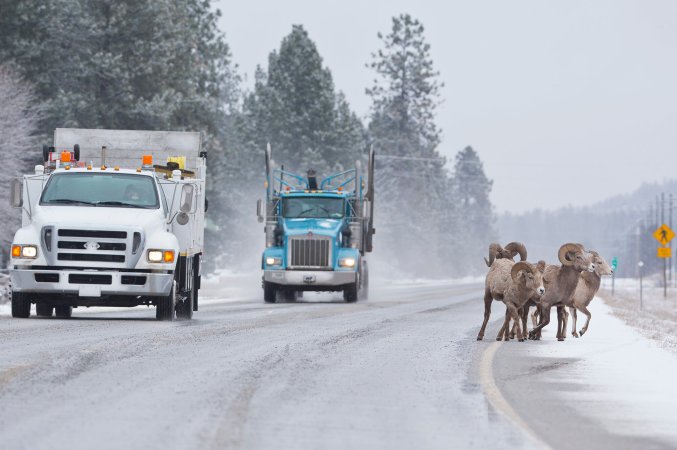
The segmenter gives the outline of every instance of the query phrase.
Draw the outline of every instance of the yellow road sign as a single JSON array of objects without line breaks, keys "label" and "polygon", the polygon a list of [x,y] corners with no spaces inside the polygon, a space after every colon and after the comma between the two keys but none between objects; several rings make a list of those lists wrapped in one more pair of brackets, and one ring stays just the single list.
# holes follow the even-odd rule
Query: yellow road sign
[{"label": "yellow road sign", "polygon": [[657,250],[657,257],[660,258],[670,258],[671,256],[671,249],[666,247],[659,247]]},{"label": "yellow road sign", "polygon": [[653,237],[664,246],[668,244],[675,236],[674,231],[670,229],[667,225],[663,224],[653,233]]}]

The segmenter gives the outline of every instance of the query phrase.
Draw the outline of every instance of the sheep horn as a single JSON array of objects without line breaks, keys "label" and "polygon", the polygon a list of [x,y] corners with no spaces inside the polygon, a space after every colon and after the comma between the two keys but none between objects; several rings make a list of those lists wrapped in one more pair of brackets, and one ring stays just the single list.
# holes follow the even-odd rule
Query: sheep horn
[{"label": "sheep horn", "polygon": [[591,250],[588,252],[593,255],[595,258],[599,258],[600,256],[600,255],[597,251]]},{"label": "sheep horn", "polygon": [[533,269],[531,265],[526,262],[521,261],[514,264],[511,270],[511,277],[513,280],[513,282],[517,282],[517,278],[520,271],[525,270],[531,272],[529,273],[533,273]]},{"label": "sheep horn", "polygon": [[496,258],[497,254],[503,252],[503,248],[497,243],[492,243],[489,247],[489,257],[488,261],[485,257],[485,262],[489,268],[491,266]]},{"label": "sheep horn", "polygon": [[520,242],[511,242],[505,246],[505,250],[510,252],[514,255],[516,253],[520,255],[520,261],[525,261],[527,258],[527,252],[526,248],[524,244]]},{"label": "sheep horn", "polygon": [[543,273],[545,272],[546,266],[546,262],[543,260],[539,260],[536,266],[537,270],[538,270]]},{"label": "sheep horn", "polygon": [[560,262],[561,262],[563,266],[570,266],[574,263],[566,258],[567,253],[573,251],[582,251],[583,247],[579,244],[572,243],[568,243],[561,246],[558,253],[558,258]]}]

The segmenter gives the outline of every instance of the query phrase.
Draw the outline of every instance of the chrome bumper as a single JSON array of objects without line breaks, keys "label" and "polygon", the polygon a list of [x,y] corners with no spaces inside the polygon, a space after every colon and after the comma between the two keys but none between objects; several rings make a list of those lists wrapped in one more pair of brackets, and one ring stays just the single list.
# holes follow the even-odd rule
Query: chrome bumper
[{"label": "chrome bumper", "polygon": [[264,270],[264,281],[282,285],[307,286],[337,286],[344,285],[356,282],[357,277],[356,272],[350,271],[310,271],[288,270]]},{"label": "chrome bumper", "polygon": [[[100,297],[109,295],[140,296],[164,296],[169,294],[175,276],[170,273],[143,273],[108,271],[98,271],[94,272],[84,271],[53,270],[51,271],[39,270],[11,269],[10,273],[12,290],[19,292],[44,293],[53,293],[77,295],[81,297]],[[79,275],[110,275],[112,280],[112,284],[87,284],[69,283],[70,274]],[[122,284],[122,276],[146,277],[146,284],[140,285]],[[37,282],[34,274],[59,274],[59,282]]]}]

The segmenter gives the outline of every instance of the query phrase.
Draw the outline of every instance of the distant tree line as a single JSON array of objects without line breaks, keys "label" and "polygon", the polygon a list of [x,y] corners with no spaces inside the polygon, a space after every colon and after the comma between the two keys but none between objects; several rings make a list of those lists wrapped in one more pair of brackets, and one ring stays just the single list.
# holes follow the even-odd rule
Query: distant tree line
[{"label": "distant tree line", "polygon": [[[392,273],[411,273],[437,277],[473,274],[482,268],[487,243],[496,236],[493,207],[488,199],[492,184],[485,174],[478,153],[469,146],[458,153],[450,169],[439,152],[443,136],[436,122],[436,110],[441,101],[439,73],[435,70],[422,23],[406,14],[394,17],[388,34],[379,34],[381,45],[367,65],[375,73],[375,83],[365,91],[373,103],[367,120],[358,117],[334,84],[332,75],[306,30],[297,24],[268,57],[267,65],[257,67],[253,88],[245,90],[224,35],[217,27],[218,13],[207,0],[26,0],[19,2],[0,0],[0,63],[13,82],[25,87],[27,103],[14,111],[28,119],[20,129],[23,137],[1,142],[3,152],[17,156],[16,174],[37,161],[37,143],[49,141],[55,127],[194,130],[202,131],[209,155],[208,197],[210,202],[207,235],[210,269],[234,265],[244,261],[258,261],[258,246],[263,244],[263,235],[254,221],[253,203],[263,192],[263,154],[267,141],[272,144],[275,160],[291,170],[304,171],[312,167],[321,174],[352,168],[356,160],[365,160],[368,148],[373,145],[377,153],[376,200],[376,253]],[[2,229],[3,240],[12,239],[8,229]]]},{"label": "distant tree line", "polygon": [[[616,275],[620,277],[638,277],[638,261],[644,261],[643,272],[646,276],[663,272],[663,261],[657,257],[657,249],[659,245],[652,234],[663,222],[677,229],[677,215],[671,219],[667,197],[662,220],[657,199],[661,193],[677,192],[677,180],[670,180],[660,183],[643,185],[632,193],[616,196],[586,207],[575,207],[569,206],[550,211],[536,210],[517,214],[511,213],[501,214],[498,219],[501,241],[522,240],[527,246],[530,260],[544,259],[548,261],[556,261],[558,247],[565,242],[581,242],[586,248],[598,251],[609,263],[614,256],[619,260]],[[677,214],[676,202],[673,212]]]}]

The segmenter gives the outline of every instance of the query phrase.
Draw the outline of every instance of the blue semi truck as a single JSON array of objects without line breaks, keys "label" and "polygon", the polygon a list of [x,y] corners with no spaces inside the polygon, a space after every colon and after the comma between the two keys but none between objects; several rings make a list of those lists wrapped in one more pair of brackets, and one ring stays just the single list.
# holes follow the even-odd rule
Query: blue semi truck
[{"label": "blue semi truck", "polygon": [[286,171],[282,168],[275,168],[269,144],[266,153],[266,194],[265,209],[260,199],[257,205],[258,222],[265,222],[266,246],[262,258],[264,301],[272,304],[279,298],[286,301],[296,301],[304,291],[342,291],[345,302],[354,302],[368,297],[369,274],[365,254],[372,251],[373,244],[374,169],[375,155],[373,149],[369,152],[366,175],[362,173],[360,161],[356,162],[355,168],[319,179],[315,171],[310,170],[303,176]]}]

